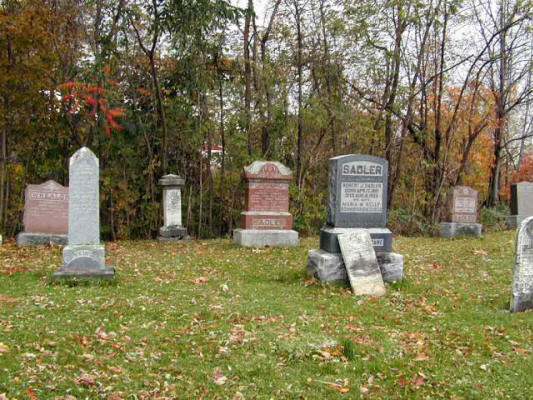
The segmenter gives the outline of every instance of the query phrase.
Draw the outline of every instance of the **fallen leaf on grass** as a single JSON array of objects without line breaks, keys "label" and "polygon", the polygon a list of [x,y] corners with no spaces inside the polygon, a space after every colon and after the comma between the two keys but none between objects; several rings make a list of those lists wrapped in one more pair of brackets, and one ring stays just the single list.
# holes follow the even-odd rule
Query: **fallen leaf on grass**
[{"label": "fallen leaf on grass", "polygon": [[227,379],[228,378],[224,375],[223,374],[221,369],[220,368],[216,368],[213,373],[212,378],[215,384],[218,385],[223,385],[226,383]]},{"label": "fallen leaf on grass", "polygon": [[0,353],[7,353],[9,351],[9,347],[6,345],[0,342]]},{"label": "fallen leaf on grass", "polygon": [[13,302],[17,301],[17,299],[9,296],[0,296],[0,302]]},{"label": "fallen leaf on grass", "polygon": [[474,254],[481,255],[485,257],[489,256],[488,252],[487,252],[483,250],[476,250],[475,249]]},{"label": "fallen leaf on grass", "polygon": [[209,281],[209,277],[199,277],[192,280],[195,283],[205,283]]},{"label": "fallen leaf on grass", "polygon": [[414,360],[415,361],[425,361],[429,359],[429,358],[426,354],[422,352],[421,354],[420,352]]},{"label": "fallen leaf on grass", "polygon": [[530,350],[520,348],[516,347],[513,347],[514,350],[518,353],[522,354],[526,354],[530,353]]}]

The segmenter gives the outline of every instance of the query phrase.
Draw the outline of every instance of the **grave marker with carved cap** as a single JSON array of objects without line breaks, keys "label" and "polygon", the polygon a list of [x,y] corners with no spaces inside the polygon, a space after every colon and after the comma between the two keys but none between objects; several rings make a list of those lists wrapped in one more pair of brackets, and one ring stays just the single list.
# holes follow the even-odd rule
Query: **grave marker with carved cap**
[{"label": "grave marker with carved cap", "polygon": [[67,243],[68,223],[68,213],[69,189],[52,180],[39,185],[32,184],[28,185],[25,191],[25,203],[23,221],[24,227],[24,231],[17,235],[17,244],[21,246],[30,245],[42,245],[55,244],[64,245]]},{"label": "grave marker with carved cap", "polygon": [[70,159],[69,168],[69,190],[68,245],[63,248],[63,266],[54,272],[54,278],[94,277],[101,278],[114,278],[114,269],[105,266],[105,247],[100,242],[99,205],[99,161],[89,148],[83,147],[76,152]]},{"label": "grave marker with carved cap", "polygon": [[163,187],[162,200],[164,219],[164,226],[160,228],[158,240],[163,241],[190,240],[186,228],[182,226],[181,193],[181,188],[186,181],[178,175],[169,174],[162,177],[159,181],[159,185]]},{"label": "grave marker with carved cap", "polygon": [[346,281],[347,276],[339,242],[339,236],[344,234],[348,235],[363,228],[369,233],[379,266],[384,280],[390,282],[402,279],[403,273],[403,256],[392,252],[392,233],[387,227],[387,204],[388,162],[384,158],[368,155],[351,154],[330,158],[329,163],[329,194],[327,206],[327,225],[321,228],[320,239],[320,249],[308,251],[308,273],[322,280],[329,281]]},{"label": "grave marker with carved cap", "polygon": [[440,223],[440,234],[444,237],[452,237],[460,235],[467,236],[474,236],[478,237],[481,235],[482,225],[477,222],[478,200],[478,192],[470,187],[466,186],[454,186],[447,194],[444,219],[448,221]]},{"label": "grave marker with carved cap", "polygon": [[299,242],[299,234],[292,229],[292,216],[289,212],[289,185],[292,178],[292,172],[281,163],[268,161],[256,161],[243,169],[243,176],[246,186],[245,211],[241,212],[239,223],[239,228],[234,231],[233,238],[234,242],[243,246],[297,246]]},{"label": "grave marker with carved cap", "polygon": [[510,309],[513,313],[533,308],[533,217],[528,217],[522,221],[520,226],[516,233],[515,246],[515,260],[513,272],[512,291]]}]

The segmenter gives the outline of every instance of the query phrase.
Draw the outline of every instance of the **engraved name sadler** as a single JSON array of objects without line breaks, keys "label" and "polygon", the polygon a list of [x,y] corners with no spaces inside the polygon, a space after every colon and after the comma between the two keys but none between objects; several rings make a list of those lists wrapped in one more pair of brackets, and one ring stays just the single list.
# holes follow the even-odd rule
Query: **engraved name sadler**
[{"label": "engraved name sadler", "polygon": [[342,165],[342,175],[353,176],[383,176],[383,167],[380,165],[372,162],[366,161],[354,161]]}]

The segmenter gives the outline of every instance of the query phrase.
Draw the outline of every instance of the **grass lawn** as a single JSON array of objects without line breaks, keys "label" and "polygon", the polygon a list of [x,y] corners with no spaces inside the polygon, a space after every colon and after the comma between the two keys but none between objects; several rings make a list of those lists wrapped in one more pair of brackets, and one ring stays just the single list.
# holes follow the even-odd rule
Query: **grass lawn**
[{"label": "grass lawn", "polygon": [[50,277],[61,261],[61,248],[17,248],[12,241],[0,247],[0,395],[0,399],[58,399],[241,398],[447,398],[479,399],[533,398],[533,311],[514,314],[508,312],[512,271],[514,231],[486,234],[481,239],[395,238],[393,249],[405,256],[404,282],[387,286],[387,294],[384,298],[353,297],[348,287],[321,283],[305,276],[307,250],[318,247],[318,237],[303,239],[300,247],[293,249],[248,249],[236,247],[227,239],[172,243],[146,241],[107,243],[108,264],[116,266],[115,282],[54,282]]}]

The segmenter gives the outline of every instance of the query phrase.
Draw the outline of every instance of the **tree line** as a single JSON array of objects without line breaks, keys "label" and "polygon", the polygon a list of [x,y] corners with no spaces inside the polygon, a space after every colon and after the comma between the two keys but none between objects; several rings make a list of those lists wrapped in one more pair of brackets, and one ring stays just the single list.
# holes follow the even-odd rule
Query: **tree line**
[{"label": "tree line", "polygon": [[257,159],[278,160],[292,169],[291,204],[295,228],[305,234],[317,231],[324,222],[327,193],[327,159],[340,154],[358,153],[382,156],[390,162],[388,201],[390,216],[416,232],[439,221],[449,187],[464,183],[478,190],[486,208],[505,202],[506,188],[527,161],[532,125],[533,5],[532,0],[361,0],[248,0],[243,8],[222,0],[2,0],[0,11],[0,88],[2,116],[0,120],[0,231],[10,236],[21,230],[24,186],[51,178],[68,185],[68,157],[85,144],[100,158],[102,231],[106,239],[154,237],[161,223],[159,178],[166,173],[178,173],[185,178],[184,223],[197,238],[230,234],[243,207],[242,167]]}]

